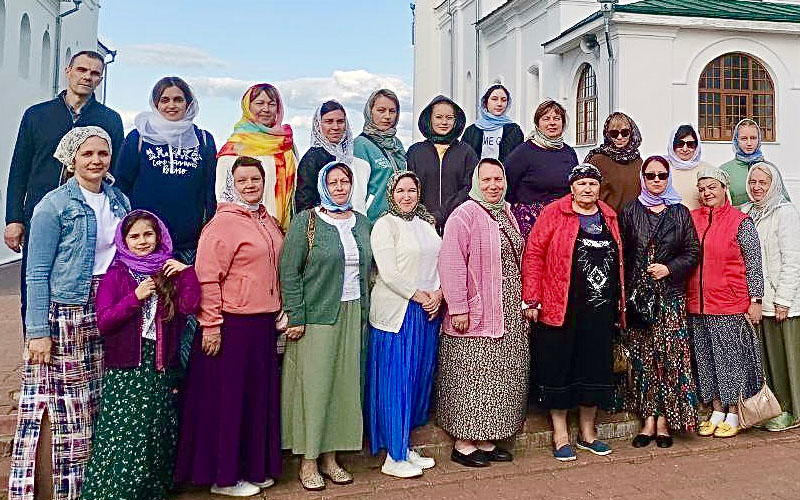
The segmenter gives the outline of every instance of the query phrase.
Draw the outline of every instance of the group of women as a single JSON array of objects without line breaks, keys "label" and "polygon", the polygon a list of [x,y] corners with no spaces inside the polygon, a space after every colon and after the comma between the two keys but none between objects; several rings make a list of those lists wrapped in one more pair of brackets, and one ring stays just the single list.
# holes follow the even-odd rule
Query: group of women
[{"label": "group of women", "polygon": [[[471,468],[514,459],[511,451],[497,445],[522,429],[529,400],[550,412],[556,460],[575,460],[566,412],[579,407],[578,448],[601,456],[612,452],[596,435],[597,408],[635,411],[644,422],[632,445],[671,447],[671,432],[696,430],[703,436],[731,437],[738,433],[737,403],[760,390],[765,374],[786,412],[765,424],[770,431],[793,427],[800,402],[800,304],[798,216],[775,166],[762,159],[758,124],[745,119],[734,129],[735,160],[718,168],[703,163],[699,138],[692,125],[679,125],[669,138],[666,156],[640,157],[641,133],[630,116],[615,112],[605,121],[603,142],[581,164],[563,136],[567,113],[557,101],[543,101],[534,114],[535,130],[528,139],[506,114],[512,97],[503,85],[492,85],[481,99],[479,120],[465,130],[465,113],[453,100],[439,95],[420,113],[419,128],[425,139],[406,150],[395,134],[401,103],[390,89],[375,90],[364,107],[364,131],[354,139],[342,104],[326,100],[314,116],[311,147],[299,162],[279,91],[267,83],[251,86],[241,99],[242,118],[218,153],[212,136],[192,123],[200,107],[190,87],[178,77],[166,77],[153,87],[150,112],[139,114],[113,169],[109,136],[99,127],[77,127],[63,136],[55,155],[73,177],[44,198],[33,214],[29,249],[26,361],[10,480],[10,498],[33,499],[37,448],[45,412],[52,423],[53,499],[163,499],[176,484],[211,486],[213,494],[253,496],[282,474],[282,449],[300,456],[298,480],[309,491],[354,481],[336,452],[361,449],[365,431],[373,454],[387,450],[381,472],[398,477],[418,477],[436,462],[411,448],[411,430],[427,422],[433,401],[437,424],[454,439],[451,460]],[[615,373],[614,352],[626,352],[630,373]],[[698,424],[698,403],[712,406],[711,416]],[[736,209],[730,200],[750,200]]]}]

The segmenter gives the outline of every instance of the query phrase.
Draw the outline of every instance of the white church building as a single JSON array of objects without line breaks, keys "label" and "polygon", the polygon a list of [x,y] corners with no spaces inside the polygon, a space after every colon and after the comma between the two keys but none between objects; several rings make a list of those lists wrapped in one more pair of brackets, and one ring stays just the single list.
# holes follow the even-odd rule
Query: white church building
[{"label": "white church building", "polygon": [[602,125],[610,111],[621,110],[635,119],[643,133],[642,155],[665,154],[672,127],[686,121],[699,127],[705,160],[718,164],[732,158],[732,126],[742,117],[753,117],[764,129],[763,153],[781,169],[794,199],[800,200],[800,60],[800,0],[635,0],[418,0],[414,6],[414,105],[415,117],[431,98],[442,92],[461,104],[471,121],[476,117],[477,103],[485,88],[498,80],[508,87],[512,95],[511,115],[528,134],[532,129],[532,115],[539,102],[548,97],[561,102],[568,111],[567,142],[575,147],[580,159],[602,140]]},{"label": "white church building", "polygon": [[[8,172],[20,122],[24,110],[31,105],[52,98],[65,87],[65,81],[63,70],[72,55],[82,50],[95,50],[106,56],[108,50],[98,42],[97,30],[100,7],[100,0],[67,1],[49,0],[0,0],[0,78],[2,119],[0,123],[0,221],[5,222],[5,201]],[[20,257],[0,243],[0,264]],[[96,94],[99,101],[103,99],[101,86]],[[77,6],[77,10],[70,13]]]}]

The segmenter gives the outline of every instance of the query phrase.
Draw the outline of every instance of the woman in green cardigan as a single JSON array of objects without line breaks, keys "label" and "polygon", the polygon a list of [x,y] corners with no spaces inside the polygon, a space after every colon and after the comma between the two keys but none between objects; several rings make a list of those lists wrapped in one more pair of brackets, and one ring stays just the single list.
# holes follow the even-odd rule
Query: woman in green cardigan
[{"label": "woman in green cardigan", "polygon": [[324,476],[336,485],[352,483],[352,476],[336,462],[335,451],[360,450],[362,446],[361,373],[362,336],[368,313],[368,281],[371,269],[370,222],[365,216],[352,210],[350,199],[353,173],[345,163],[331,162],[320,171],[318,179],[320,206],[303,211],[293,219],[285,239],[280,264],[280,272],[283,306],[289,317],[289,324],[282,376],[282,447],[303,456],[298,479],[305,489],[317,491],[325,488]]}]

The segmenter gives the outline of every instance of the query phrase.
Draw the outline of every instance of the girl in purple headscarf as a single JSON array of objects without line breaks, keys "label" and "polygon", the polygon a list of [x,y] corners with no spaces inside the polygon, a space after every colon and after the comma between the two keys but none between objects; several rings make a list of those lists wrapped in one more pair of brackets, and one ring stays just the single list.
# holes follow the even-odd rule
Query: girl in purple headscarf
[{"label": "girl in purple headscarf", "polygon": [[96,425],[92,454],[85,476],[82,499],[110,499],[164,498],[171,487],[177,442],[177,397],[180,368],[178,353],[180,335],[186,323],[186,316],[197,312],[200,299],[200,286],[193,268],[172,258],[172,242],[165,224],[153,214],[143,210],[135,210],[127,215],[118,226],[115,238],[116,257],[99,285],[96,302],[98,328],[105,344],[105,369],[100,416]]}]

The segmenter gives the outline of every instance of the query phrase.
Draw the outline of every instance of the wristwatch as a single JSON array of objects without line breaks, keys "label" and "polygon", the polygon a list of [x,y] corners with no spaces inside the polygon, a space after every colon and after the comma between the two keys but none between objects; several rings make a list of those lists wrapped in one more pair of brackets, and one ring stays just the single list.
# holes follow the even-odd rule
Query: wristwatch
[{"label": "wristwatch", "polygon": [[756,304],[762,304],[762,299],[760,298],[751,298],[751,303]]}]

